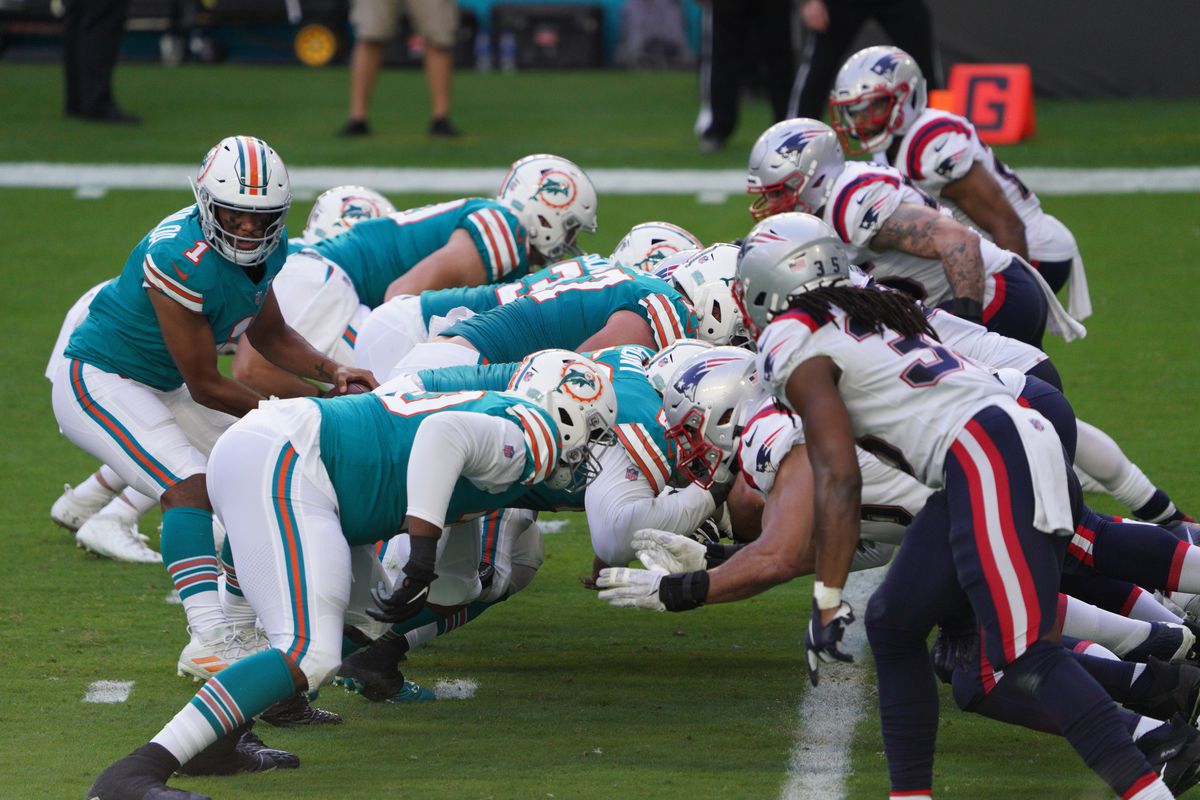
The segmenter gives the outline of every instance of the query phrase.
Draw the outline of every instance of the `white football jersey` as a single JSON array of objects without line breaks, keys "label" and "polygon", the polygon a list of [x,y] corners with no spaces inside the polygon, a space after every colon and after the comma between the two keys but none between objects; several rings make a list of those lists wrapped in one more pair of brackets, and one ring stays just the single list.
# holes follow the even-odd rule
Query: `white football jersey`
[{"label": "white football jersey", "polygon": [[[849,247],[852,262],[881,282],[897,286],[933,307],[952,299],[953,293],[941,261],[912,255],[896,250],[876,252],[868,246],[884,224],[903,203],[926,206],[948,214],[929,195],[915,187],[893,168],[862,162],[849,162],[834,183],[822,213],[823,218]],[[980,244],[985,277],[984,306],[994,297],[995,285],[990,277],[1012,265],[1013,255],[981,237]]]},{"label": "white football jersey", "polygon": [[800,310],[787,311],[775,318],[759,336],[757,360],[761,379],[786,406],[786,382],[797,366],[813,357],[830,357],[842,371],[837,386],[850,415],[858,445],[894,468],[903,470],[930,488],[941,488],[945,455],[967,421],[983,408],[995,405],[1018,407],[1008,390],[984,368],[928,337],[905,337],[885,327],[881,335],[869,330],[857,330],[842,310],[834,307],[827,319],[819,320]]},{"label": "white football jersey", "polygon": [[965,176],[976,161],[995,179],[1012,207],[1026,225],[1038,222],[1042,212],[1039,199],[979,138],[973,124],[965,118],[943,110],[927,109],[916,120],[901,140],[893,166],[919,187],[953,210],[957,218],[969,225],[975,224],[950,202],[941,198],[941,190],[949,183]]},{"label": "white football jersey", "polygon": [[957,353],[968,357],[990,369],[1010,368],[1024,373],[1049,358],[1044,352],[1033,346],[988,330],[983,326],[938,309],[926,309],[927,319],[943,344]]},{"label": "white football jersey", "polygon": [[[862,515],[861,538],[897,544],[903,536],[904,529],[924,506],[932,490],[905,473],[884,464],[861,448],[856,448],[862,480]],[[804,433],[800,417],[780,406],[769,396],[759,406],[743,430],[739,443],[738,456],[741,472],[748,485],[766,498],[773,486],[778,466],[793,447],[804,443]]]}]

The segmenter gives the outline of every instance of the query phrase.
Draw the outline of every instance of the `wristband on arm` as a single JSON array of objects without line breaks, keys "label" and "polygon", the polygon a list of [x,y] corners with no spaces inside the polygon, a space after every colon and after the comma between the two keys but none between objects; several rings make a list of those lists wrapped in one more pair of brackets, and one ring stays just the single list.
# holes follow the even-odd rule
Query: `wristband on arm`
[{"label": "wristband on arm", "polygon": [[410,556],[402,571],[412,580],[426,584],[432,583],[437,576],[434,570],[436,561],[438,539],[433,537],[415,536],[410,536]]},{"label": "wristband on arm", "polygon": [[687,573],[673,573],[662,578],[659,587],[659,599],[668,611],[684,611],[693,609],[703,605],[707,597],[709,585],[709,577],[706,571],[701,570]]}]

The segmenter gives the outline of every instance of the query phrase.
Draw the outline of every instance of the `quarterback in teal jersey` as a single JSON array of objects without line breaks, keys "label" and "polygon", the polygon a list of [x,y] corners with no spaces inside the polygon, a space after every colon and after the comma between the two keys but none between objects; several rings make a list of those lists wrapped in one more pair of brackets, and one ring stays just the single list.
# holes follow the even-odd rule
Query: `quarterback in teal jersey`
[{"label": "quarterback in teal jersey", "polygon": [[[576,164],[555,156],[530,156],[515,163],[496,198],[467,198],[392,213],[362,221],[342,233],[313,243],[312,248],[292,256],[280,277],[281,286],[299,285],[294,293],[290,288],[280,290],[281,306],[286,319],[317,348],[345,359],[345,350],[354,347],[365,315],[391,298],[419,296],[423,291],[513,281],[527,274],[531,265],[539,265],[578,253],[575,240],[579,230],[596,230],[596,194],[589,178]],[[234,377],[281,398],[312,392],[299,381],[274,368],[250,348],[241,348],[234,361]]]},{"label": "quarterback in teal jersey", "polygon": [[610,434],[617,411],[612,386],[604,371],[576,354],[536,354],[523,365],[527,377],[510,393],[471,392],[370,395],[322,400],[295,399],[268,403],[233,426],[213,450],[210,490],[214,506],[225,521],[236,560],[255,567],[240,574],[242,588],[267,632],[271,647],[241,660],[214,677],[151,741],[103,772],[86,795],[94,800],[144,800],[146,796],[188,798],[195,796],[165,787],[165,779],[218,739],[239,736],[244,725],[273,703],[298,691],[316,690],[332,677],[341,660],[344,615],[355,588],[350,549],[405,527],[414,543],[399,586],[375,589],[371,614],[384,621],[401,621],[419,613],[429,596],[439,549],[457,547],[443,526],[502,505],[530,484],[546,480],[566,485],[591,473],[591,448]]},{"label": "quarterback in teal jersey", "polygon": [[376,385],[370,373],[337,364],[318,353],[284,323],[270,287],[285,257],[285,216],[292,200],[286,167],[275,152],[259,138],[236,136],[223,139],[202,161],[194,186],[197,203],[165,218],[134,248],[120,276],[97,293],[82,324],[72,333],[52,383],[54,414],[63,433],[73,442],[108,465],[134,489],[158,499],[163,509],[162,556],[184,604],[192,639],[179,658],[179,671],[204,679],[240,655],[246,646],[241,633],[228,624],[218,597],[212,514],[205,485],[206,458],[217,437],[237,418],[255,408],[263,396],[218,372],[216,350],[244,335],[280,366],[302,377],[330,382],[344,392],[352,381],[368,388]]}]

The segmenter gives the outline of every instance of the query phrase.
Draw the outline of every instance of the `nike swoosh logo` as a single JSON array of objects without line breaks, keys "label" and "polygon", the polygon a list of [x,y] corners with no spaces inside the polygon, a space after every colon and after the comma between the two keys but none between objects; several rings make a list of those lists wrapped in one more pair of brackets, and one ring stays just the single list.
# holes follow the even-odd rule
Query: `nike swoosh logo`
[{"label": "nike swoosh logo", "polygon": [[946,143],[947,142],[943,142],[933,147],[934,152],[940,152],[944,147]]},{"label": "nike swoosh logo", "polygon": [[180,270],[176,264],[172,260],[171,266],[181,279],[186,281],[189,277],[189,273],[185,273]]}]

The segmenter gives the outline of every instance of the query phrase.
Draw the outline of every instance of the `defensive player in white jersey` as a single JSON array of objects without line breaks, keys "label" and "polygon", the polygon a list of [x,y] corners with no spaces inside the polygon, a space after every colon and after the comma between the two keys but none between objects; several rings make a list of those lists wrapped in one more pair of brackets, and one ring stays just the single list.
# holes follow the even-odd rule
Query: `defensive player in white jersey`
[{"label": "defensive player in white jersey", "polygon": [[821,121],[797,119],[777,123],[759,136],[750,155],[747,190],[758,197],[750,209],[756,220],[787,211],[803,211],[822,217],[848,246],[853,262],[884,283],[903,290],[930,306],[942,307],[1003,334],[1039,346],[1046,327],[1070,340],[1087,332],[1063,310],[1044,280],[1020,257],[1001,248],[955,220],[930,197],[890,167],[857,162],[847,163],[835,132]]},{"label": "defensive player in white jersey", "polygon": [[[1043,417],[1022,407],[991,374],[938,343],[920,308],[900,294],[846,286],[848,255],[834,232],[814,220],[821,234],[811,242],[748,238],[738,268],[738,294],[759,334],[759,374],[780,401],[799,414],[805,427],[814,488],[813,531],[817,541],[813,612],[804,643],[813,682],[820,662],[851,660],[838,646],[854,612],[841,596],[860,531],[861,479],[854,447],[856,443],[937,491],[910,527],[903,546],[867,610],[868,632],[877,666],[883,736],[894,795],[931,798],[938,700],[925,639],[936,621],[967,598],[975,612],[988,661],[1028,687],[1089,766],[1120,795],[1131,798],[1169,798],[1170,791],[1122,729],[1118,708],[1064,648],[1048,638],[1053,626],[1062,553],[1073,526],[1062,445]],[[668,609],[745,597],[769,585],[748,557],[752,544],[714,571],[663,576],[658,587]],[[785,517],[776,523],[786,528],[805,523]]]},{"label": "defensive player in white jersey", "polygon": [[352,574],[352,547],[372,543],[381,535],[406,529],[413,541],[402,584],[372,591],[372,616],[385,621],[404,621],[423,610],[435,579],[438,551],[458,547],[454,542],[441,543],[445,526],[504,505],[536,483],[570,486],[594,475],[593,445],[610,435],[617,411],[612,386],[602,370],[583,358],[541,360],[532,356],[514,392],[419,393],[396,396],[363,395],[322,400],[304,398],[265,403],[230,429],[212,452],[211,496],[226,525],[235,556],[242,565],[241,584],[270,638],[271,648],[239,661],[214,678],[148,743],[103,771],[87,795],[94,800],[196,800],[196,795],[166,787],[166,779],[212,743],[238,735],[245,723],[277,700],[296,691],[316,690],[332,677],[341,660],[344,614],[349,604],[366,602],[353,594],[366,583]]},{"label": "defensive player in white jersey", "polygon": [[981,141],[973,124],[962,116],[927,107],[926,81],[914,59],[901,49],[890,46],[874,46],[856,52],[841,67],[830,95],[831,123],[847,153],[854,155],[873,154],[876,162],[894,166],[908,179],[952,210],[959,220],[990,236],[996,244],[1030,262],[1056,293],[1070,280],[1069,311],[1079,321],[1091,314],[1091,304],[1077,243],[1067,227],[1043,210],[1036,194]]},{"label": "defensive player in white jersey", "polygon": [[303,377],[326,381],[344,392],[349,384],[376,385],[369,373],[337,364],[316,352],[283,322],[270,283],[284,261],[286,214],[291,202],[290,183],[282,160],[264,141],[249,136],[223,138],[202,160],[194,185],[197,202],[165,218],[134,247],[119,277],[100,290],[89,307],[87,318],[71,333],[53,380],[52,403],[60,429],[72,442],[115,470],[130,486],[159,500],[163,510],[162,555],[186,612],[191,640],[180,655],[178,670],[205,679],[245,651],[244,635],[227,622],[218,597],[218,568],[213,535],[213,515],[205,484],[206,458],[218,436],[240,416],[254,409],[263,396],[218,372],[217,350],[246,334],[280,367]]},{"label": "defensive player in white jersey", "polygon": [[[336,358],[348,358],[369,312],[395,297],[420,295],[424,291],[513,281],[525,275],[531,268],[579,253],[575,241],[580,230],[595,232],[597,197],[588,175],[570,160],[550,155],[531,155],[514,162],[495,198],[467,198],[386,214],[379,218],[363,220],[347,231],[319,241],[292,255],[279,277],[281,308],[287,320],[318,349]],[[250,348],[241,348],[234,359],[234,376],[266,393],[282,397],[312,395],[316,390],[275,369]]]}]

